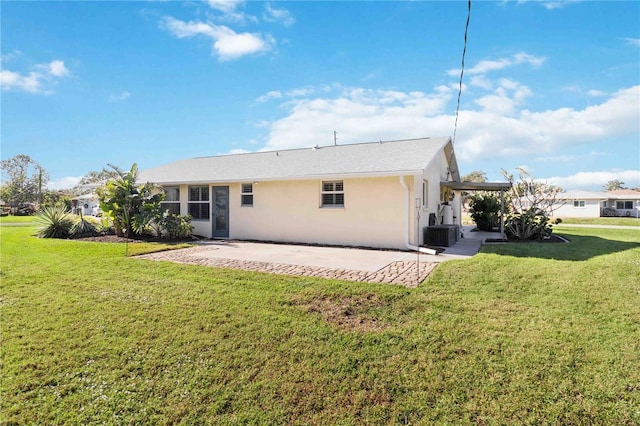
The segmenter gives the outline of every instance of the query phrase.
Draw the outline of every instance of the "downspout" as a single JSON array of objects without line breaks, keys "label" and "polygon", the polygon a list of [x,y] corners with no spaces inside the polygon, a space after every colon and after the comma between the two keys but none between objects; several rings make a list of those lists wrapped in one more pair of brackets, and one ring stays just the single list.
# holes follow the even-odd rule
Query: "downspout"
[{"label": "downspout", "polygon": [[426,254],[437,255],[437,251],[432,249],[425,248],[412,245],[409,242],[410,225],[409,221],[410,203],[410,193],[403,176],[399,176],[400,184],[404,188],[406,197],[405,198],[404,220],[405,230],[405,235],[404,239],[405,247],[410,250],[415,251]]}]

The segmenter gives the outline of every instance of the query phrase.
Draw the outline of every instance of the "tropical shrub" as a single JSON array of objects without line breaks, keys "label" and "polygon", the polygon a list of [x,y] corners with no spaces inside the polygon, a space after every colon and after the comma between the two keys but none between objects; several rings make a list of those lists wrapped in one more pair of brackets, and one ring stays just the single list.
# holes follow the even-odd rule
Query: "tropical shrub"
[{"label": "tropical shrub", "polygon": [[193,226],[191,224],[191,215],[179,215],[173,214],[166,210],[161,216],[154,221],[156,235],[163,238],[172,239],[182,239],[192,237]]},{"label": "tropical shrub", "polygon": [[472,195],[469,199],[470,214],[479,231],[492,231],[494,227],[498,227],[500,222],[501,203],[499,198],[497,195],[489,193],[480,193]]},{"label": "tropical shrub", "polygon": [[170,239],[177,239],[188,238],[192,236],[193,227],[191,224],[191,216],[187,215],[181,215],[169,214],[163,217],[163,224],[164,230],[163,235]]},{"label": "tropical shrub", "polygon": [[[505,222],[505,232],[508,238],[524,240],[540,240],[549,238],[553,231],[552,224],[549,215],[562,204],[558,199],[558,194],[562,193],[562,188],[543,182],[535,180],[526,170],[518,168],[519,175],[517,182],[512,175],[503,170],[503,174],[512,185],[510,196],[512,215],[508,216]],[[555,223],[560,223],[556,218]]]},{"label": "tropical shrub", "polygon": [[505,231],[507,238],[511,239],[526,240],[539,240],[548,239],[551,235],[553,231],[553,224],[560,224],[562,221],[559,217],[552,221],[547,215],[540,211],[535,209],[530,209],[522,213],[517,213],[508,216],[505,222]]},{"label": "tropical shrub", "polygon": [[70,213],[61,205],[55,205],[53,206],[45,207],[37,214],[37,220],[41,226],[38,230],[37,235],[42,238],[68,238],[73,224],[73,219]]},{"label": "tropical shrub", "polygon": [[81,213],[79,219],[74,223],[70,229],[69,234],[70,236],[78,238],[83,237],[95,236],[99,234],[98,224],[91,220],[86,219]]},{"label": "tropical shrub", "polygon": [[137,164],[134,163],[127,173],[114,166],[110,166],[117,172],[117,177],[108,181],[104,186],[96,190],[100,200],[100,206],[103,212],[109,212],[113,217],[113,222],[116,235],[129,237],[134,232],[141,235],[149,232],[149,223],[159,215],[161,201],[165,198],[164,192],[160,186],[151,183],[137,184],[138,172]]}]

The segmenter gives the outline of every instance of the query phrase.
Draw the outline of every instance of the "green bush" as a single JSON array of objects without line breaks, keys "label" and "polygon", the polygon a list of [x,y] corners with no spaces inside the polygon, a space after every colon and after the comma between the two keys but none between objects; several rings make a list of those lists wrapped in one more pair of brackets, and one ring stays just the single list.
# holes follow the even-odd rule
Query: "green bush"
[{"label": "green bush", "polygon": [[[526,240],[541,240],[549,238],[553,231],[552,224],[550,218],[535,208],[532,208],[521,213],[509,215],[505,223],[505,231],[507,238],[511,239]],[[562,219],[556,219],[555,224],[560,223]]]},{"label": "green bush", "polygon": [[501,206],[500,200],[498,196],[490,193],[482,193],[478,194],[474,194],[469,198],[470,214],[478,230],[491,232],[494,228],[499,226]]},{"label": "green bush", "polygon": [[191,216],[187,215],[186,216],[173,214],[167,210],[158,218],[154,220],[153,228],[155,233],[158,237],[170,239],[182,239],[191,237],[193,228],[191,224]]},{"label": "green bush", "polygon": [[73,220],[71,214],[61,205],[56,205],[54,206],[46,207],[40,211],[37,216],[37,219],[41,226],[36,234],[42,238],[68,238],[73,224]]},{"label": "green bush", "polygon": [[94,221],[86,219],[81,213],[78,220],[74,223],[70,229],[69,234],[70,236],[78,238],[85,237],[95,236],[99,234],[98,225]]}]

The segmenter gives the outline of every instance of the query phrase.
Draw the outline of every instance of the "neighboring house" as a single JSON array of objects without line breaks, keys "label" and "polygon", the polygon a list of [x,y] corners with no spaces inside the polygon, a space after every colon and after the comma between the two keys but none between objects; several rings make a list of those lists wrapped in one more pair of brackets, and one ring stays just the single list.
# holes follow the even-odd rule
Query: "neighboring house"
[{"label": "neighboring house", "polygon": [[573,190],[558,194],[559,201],[554,209],[553,215],[559,217],[602,217],[607,216],[640,217],[640,192],[628,190],[622,190],[603,192],[594,192],[578,190]]},{"label": "neighboring house", "polygon": [[[203,237],[404,249],[422,244],[422,229],[429,224],[430,214],[437,215],[448,210],[446,220],[460,224],[460,197],[454,197],[449,185],[460,181],[452,141],[447,137],[329,146],[187,159],[142,171],[139,177],[139,182],[151,182],[163,185],[167,194],[164,205],[174,213],[191,214],[194,233]],[[446,203],[452,208],[442,209]]]},{"label": "neighboring house", "polygon": [[72,205],[72,214],[78,214],[98,216],[101,214],[99,205],[99,201],[98,196],[94,193],[88,193],[73,198],[71,199]]}]

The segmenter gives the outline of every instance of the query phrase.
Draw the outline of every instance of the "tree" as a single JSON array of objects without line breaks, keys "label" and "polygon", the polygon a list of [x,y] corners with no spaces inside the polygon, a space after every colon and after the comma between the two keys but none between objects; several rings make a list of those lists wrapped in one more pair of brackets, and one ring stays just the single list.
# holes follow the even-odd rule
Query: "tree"
[{"label": "tree", "polygon": [[[476,170],[464,176],[462,176],[461,181],[464,182],[474,182],[480,183],[488,181],[487,180],[485,171],[480,171]],[[461,191],[461,200],[462,206],[465,210],[469,199],[469,192],[465,191]],[[486,195],[488,194],[483,194]]]},{"label": "tree", "polygon": [[607,184],[603,186],[603,190],[607,191],[611,191],[623,189],[627,189],[624,186],[625,183],[621,181],[616,179],[617,180],[609,180]]},{"label": "tree", "polygon": [[87,186],[91,185],[92,187],[105,185],[110,180],[119,178],[120,176],[118,167],[108,164],[108,168],[106,167],[99,171],[90,171],[84,176],[80,180],[76,186],[70,191],[75,195],[80,195],[87,192]]},{"label": "tree", "polygon": [[534,209],[538,212],[543,212],[544,214],[551,215],[553,211],[560,207],[561,203],[557,196],[564,190],[562,188],[548,183],[535,180],[527,171],[521,168],[516,168],[519,173],[518,180],[515,181],[514,176],[506,171],[502,170],[503,175],[511,184],[510,199],[512,211],[521,213],[530,209]]},{"label": "tree", "polygon": [[0,186],[0,198],[6,203],[15,209],[26,203],[33,203],[42,204],[42,199],[43,189],[49,181],[49,174],[43,169],[41,165],[27,155],[20,154],[8,159],[0,162],[0,167],[3,173],[7,178]]},{"label": "tree", "polygon": [[114,166],[110,165],[116,174],[114,179],[109,180],[106,184],[96,190],[100,203],[101,209],[113,216],[114,226],[117,235],[130,237],[133,230],[138,234],[142,234],[151,220],[160,214],[160,203],[164,200],[165,194],[161,187],[151,183],[137,185],[138,173],[137,164],[133,163],[130,171],[125,172]]},{"label": "tree", "polygon": [[499,226],[500,222],[501,202],[498,195],[487,192],[483,192],[470,196],[469,200],[470,210],[470,214],[478,229],[478,230],[492,232],[493,228]]},{"label": "tree", "polygon": [[472,171],[472,172],[466,175],[461,178],[462,182],[477,182],[479,183],[488,181],[487,180],[486,173],[483,171]]},{"label": "tree", "polygon": [[528,172],[521,168],[517,168],[519,174],[517,183],[513,175],[502,169],[503,176],[511,183],[510,198],[510,209],[512,213],[506,219],[506,232],[511,238],[522,239],[542,239],[548,237],[552,231],[549,216],[564,203],[557,196],[563,191],[562,188],[545,182],[536,181]]}]

